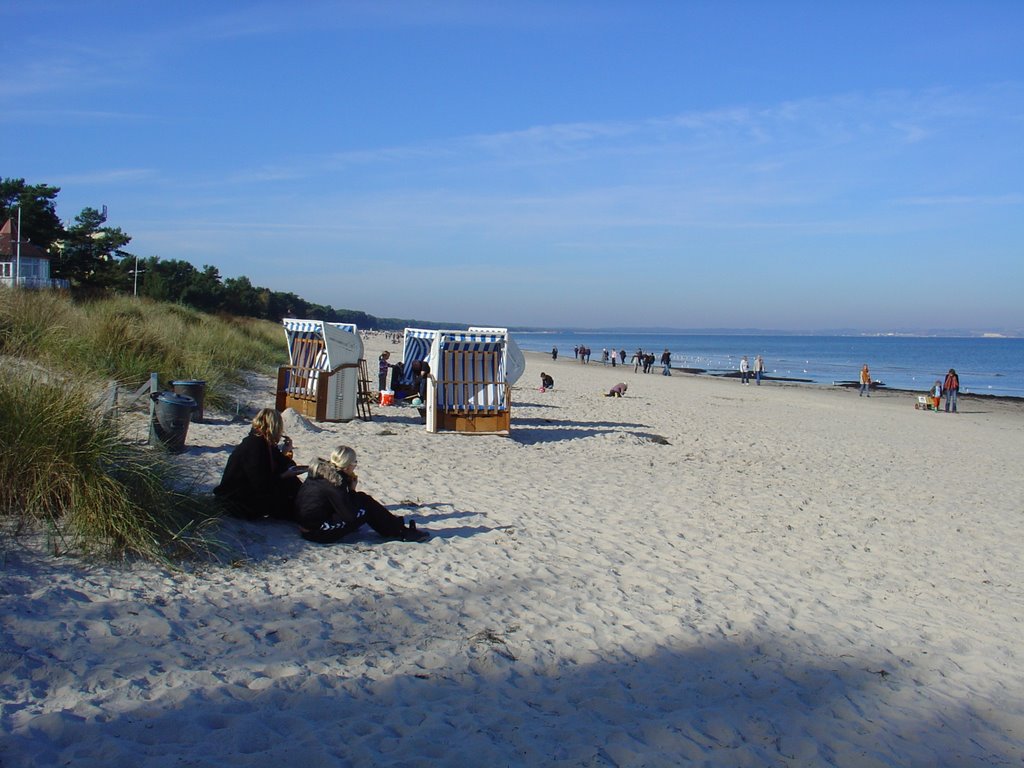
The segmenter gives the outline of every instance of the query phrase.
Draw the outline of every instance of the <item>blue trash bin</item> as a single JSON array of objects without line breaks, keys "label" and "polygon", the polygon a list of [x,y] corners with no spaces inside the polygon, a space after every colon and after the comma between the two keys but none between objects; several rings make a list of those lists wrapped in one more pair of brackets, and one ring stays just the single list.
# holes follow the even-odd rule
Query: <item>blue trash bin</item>
[{"label": "blue trash bin", "polygon": [[191,397],[170,392],[162,392],[151,395],[155,404],[150,433],[150,444],[163,446],[172,453],[179,453],[183,451],[192,413],[196,406],[196,401]]},{"label": "blue trash bin", "polygon": [[204,408],[205,390],[206,382],[202,380],[179,380],[170,382],[174,393],[187,396],[193,398],[197,404],[192,413],[191,420],[194,423],[202,423],[204,418]]}]

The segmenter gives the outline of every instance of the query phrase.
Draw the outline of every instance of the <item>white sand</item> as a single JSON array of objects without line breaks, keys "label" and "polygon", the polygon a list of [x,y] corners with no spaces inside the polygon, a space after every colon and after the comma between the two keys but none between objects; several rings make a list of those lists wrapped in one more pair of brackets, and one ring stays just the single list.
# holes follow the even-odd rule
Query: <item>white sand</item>
[{"label": "white sand", "polygon": [[[104,566],[51,558],[24,543],[8,544],[0,574],[0,765],[19,766],[515,766],[1020,765],[1024,759],[1024,599],[1021,566],[1024,412],[1018,405],[963,399],[958,416],[918,412],[909,394],[859,398],[855,391],[643,374],[528,353],[528,371],[515,390],[512,438],[426,433],[412,407],[375,409],[373,422],[288,425],[302,463],[345,442],[359,451],[361,487],[435,534],[427,545],[380,541],[370,529],[345,545],[310,546],[285,524],[224,524],[241,557],[233,567],[212,566],[175,573],[148,565]],[[247,425],[208,411],[209,423],[191,426],[186,453],[175,459],[211,488]],[[267,380],[247,398],[256,407],[273,404]],[[620,379],[631,386],[621,401],[601,394]],[[536,392],[540,369],[555,376],[556,390]],[[383,343],[373,338],[366,349],[372,368]]]}]

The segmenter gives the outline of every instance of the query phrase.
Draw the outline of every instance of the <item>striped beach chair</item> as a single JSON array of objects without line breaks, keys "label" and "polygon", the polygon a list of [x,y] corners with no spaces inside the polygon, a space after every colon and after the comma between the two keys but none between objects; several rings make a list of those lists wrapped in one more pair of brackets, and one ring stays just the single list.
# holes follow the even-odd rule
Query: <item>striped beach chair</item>
[{"label": "striped beach chair", "polygon": [[418,387],[418,382],[414,381],[412,364],[417,361],[429,361],[431,346],[440,331],[427,329],[405,328],[403,343],[402,370],[398,382],[403,389],[411,391]]},{"label": "striped beach chair", "polygon": [[427,388],[427,430],[431,432],[448,431],[491,434],[508,434],[511,426],[511,385],[509,381],[507,360],[509,345],[507,332],[440,331],[433,340],[429,359],[432,375]]},{"label": "striped beach chair", "polygon": [[349,421],[356,417],[359,403],[359,384],[363,347],[355,324],[286,318],[282,320],[288,345],[289,365],[278,368],[276,407],[280,412],[290,407],[318,421]]}]

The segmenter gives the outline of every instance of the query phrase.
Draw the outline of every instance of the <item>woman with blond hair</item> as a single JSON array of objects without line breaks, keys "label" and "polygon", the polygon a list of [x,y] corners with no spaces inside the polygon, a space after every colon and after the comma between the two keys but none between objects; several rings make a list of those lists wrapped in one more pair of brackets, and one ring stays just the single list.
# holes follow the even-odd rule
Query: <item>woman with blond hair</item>
[{"label": "woman with blond hair", "polygon": [[306,470],[297,466],[291,457],[292,445],[290,438],[283,436],[284,426],[281,416],[274,408],[264,408],[252,419],[250,432],[232,452],[225,467],[220,485],[213,492],[231,515],[248,519],[274,518],[288,520],[293,519],[294,500],[302,483],[297,476]]},{"label": "woman with blond hair", "polygon": [[368,494],[357,490],[358,478],[356,474],[357,460],[355,450],[340,444],[331,454],[330,459],[318,459],[310,465],[308,477],[299,491],[296,501],[296,518],[303,538],[316,543],[334,543],[367,524],[384,538],[413,542],[424,542],[430,536],[416,527],[415,521],[410,521],[407,527],[404,518],[395,515]]}]

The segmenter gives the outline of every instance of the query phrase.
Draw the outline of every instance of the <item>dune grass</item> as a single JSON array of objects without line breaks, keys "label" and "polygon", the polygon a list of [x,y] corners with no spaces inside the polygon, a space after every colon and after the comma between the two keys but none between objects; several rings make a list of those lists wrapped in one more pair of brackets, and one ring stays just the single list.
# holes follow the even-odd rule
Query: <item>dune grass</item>
[{"label": "dune grass", "polygon": [[215,407],[225,405],[224,385],[239,382],[245,370],[271,370],[287,351],[281,325],[253,319],[209,315],[177,305],[127,297],[77,304],[55,293],[2,290],[0,294],[0,354],[25,359],[97,380],[113,380],[135,387],[145,382],[152,371],[159,372],[162,385],[179,378],[206,381],[206,402]]},{"label": "dune grass", "polygon": [[216,549],[209,522],[216,517],[210,499],[191,492],[162,452],[125,441],[116,422],[101,411],[99,393],[112,380],[134,388],[148,379],[151,370],[160,373],[161,386],[174,379],[206,380],[206,403],[212,408],[225,403],[224,385],[241,381],[245,370],[271,370],[286,352],[281,326],[264,321],[210,316],[176,305],[123,298],[79,304],[54,293],[0,289],[0,375],[0,510],[4,534],[45,530],[55,552],[105,556],[137,556],[165,561]]},{"label": "dune grass", "polygon": [[161,561],[210,551],[214,542],[205,535],[215,513],[211,502],[182,488],[181,478],[173,475],[164,453],[125,442],[115,422],[104,418],[97,406],[96,396],[82,385],[15,369],[7,371],[0,380],[0,503],[7,533],[45,530],[54,552],[114,557],[137,556]]}]

